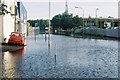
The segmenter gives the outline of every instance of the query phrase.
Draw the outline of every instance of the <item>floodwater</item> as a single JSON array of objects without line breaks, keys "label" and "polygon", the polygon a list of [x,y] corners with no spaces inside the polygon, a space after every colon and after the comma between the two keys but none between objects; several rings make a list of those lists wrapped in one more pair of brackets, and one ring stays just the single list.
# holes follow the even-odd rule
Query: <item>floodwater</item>
[{"label": "floodwater", "polygon": [[116,40],[111,40],[93,39],[75,38],[67,36],[55,35],[51,35],[51,44],[49,49],[48,44],[48,42],[46,38],[45,40],[45,35],[37,35],[36,41],[34,37],[35,36],[29,36],[27,39],[27,46],[23,47],[25,48],[14,52],[4,52],[3,63],[3,76],[7,78],[118,78],[118,41]]}]

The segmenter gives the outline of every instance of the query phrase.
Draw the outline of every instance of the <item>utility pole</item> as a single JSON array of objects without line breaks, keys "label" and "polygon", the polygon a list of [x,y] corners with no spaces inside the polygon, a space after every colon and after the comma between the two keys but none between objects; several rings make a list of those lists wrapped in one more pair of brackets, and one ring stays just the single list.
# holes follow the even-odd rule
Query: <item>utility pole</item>
[{"label": "utility pole", "polygon": [[38,23],[35,23],[34,31],[35,41],[36,41],[37,29],[37,27]]},{"label": "utility pole", "polygon": [[51,26],[50,19],[50,0],[49,1],[49,21],[48,34],[48,46],[50,49],[50,24]]},{"label": "utility pole", "polygon": [[114,29],[114,18],[112,16],[112,26]]},{"label": "utility pole", "polygon": [[14,20],[14,30],[16,33],[16,14],[17,16],[16,11],[16,9],[15,0],[13,5],[14,7],[14,12],[15,10],[14,15],[15,19]]},{"label": "utility pole", "polygon": [[102,27],[102,17],[100,17],[100,27],[102,30],[103,25]]},{"label": "utility pole", "polygon": [[74,7],[76,8],[80,8],[83,12],[83,37],[84,35],[84,28],[85,30],[84,23],[84,9],[80,7]]},{"label": "utility pole", "polygon": [[81,8],[83,12],[83,37],[84,35],[85,28],[84,25],[84,10],[85,9]]},{"label": "utility pole", "polygon": [[95,12],[96,18],[96,27],[97,29],[99,25],[98,24],[97,13],[97,12],[99,9],[100,8],[96,8]]}]

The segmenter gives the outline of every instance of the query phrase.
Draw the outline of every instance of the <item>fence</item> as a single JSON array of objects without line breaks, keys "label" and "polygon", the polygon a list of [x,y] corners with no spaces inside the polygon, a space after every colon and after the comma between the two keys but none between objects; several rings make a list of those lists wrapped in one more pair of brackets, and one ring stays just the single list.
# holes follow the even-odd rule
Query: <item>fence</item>
[{"label": "fence", "polygon": [[[84,34],[96,35],[103,36],[112,37],[119,38],[120,36],[120,29],[119,28],[117,29],[108,29],[94,28],[92,29],[88,28],[90,29],[85,29],[84,32]],[[84,30],[78,29],[80,30],[76,30],[77,33],[82,33],[83,31]]]}]

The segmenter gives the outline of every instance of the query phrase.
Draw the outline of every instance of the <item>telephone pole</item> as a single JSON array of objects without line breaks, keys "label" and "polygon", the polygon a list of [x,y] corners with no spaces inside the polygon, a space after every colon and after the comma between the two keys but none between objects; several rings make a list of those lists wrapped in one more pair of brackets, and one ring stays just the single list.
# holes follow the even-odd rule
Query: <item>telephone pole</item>
[{"label": "telephone pole", "polygon": [[49,22],[48,33],[48,46],[50,49],[50,23],[51,25],[50,20],[50,0],[49,1]]}]

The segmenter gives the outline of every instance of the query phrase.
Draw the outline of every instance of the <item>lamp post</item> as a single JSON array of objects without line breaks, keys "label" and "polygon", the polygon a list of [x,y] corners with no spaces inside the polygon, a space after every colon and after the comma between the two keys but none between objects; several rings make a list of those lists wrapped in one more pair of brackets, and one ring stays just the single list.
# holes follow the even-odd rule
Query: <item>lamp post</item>
[{"label": "lamp post", "polygon": [[83,36],[84,34],[84,9],[80,7],[74,7],[76,8],[80,8],[83,12]]},{"label": "lamp post", "polygon": [[37,27],[38,23],[35,23],[34,31],[35,41],[36,41],[37,29]]},{"label": "lamp post", "polygon": [[99,9],[100,8],[96,8],[95,12],[96,18],[96,26],[98,29],[98,21],[97,16],[97,12]]},{"label": "lamp post", "polygon": [[51,25],[50,20],[50,0],[49,1],[49,22],[48,33],[48,46],[50,49],[50,23]]},{"label": "lamp post", "polygon": [[112,28],[114,28],[114,18],[112,16]]},{"label": "lamp post", "polygon": [[102,17],[100,17],[100,27],[102,30]]}]

